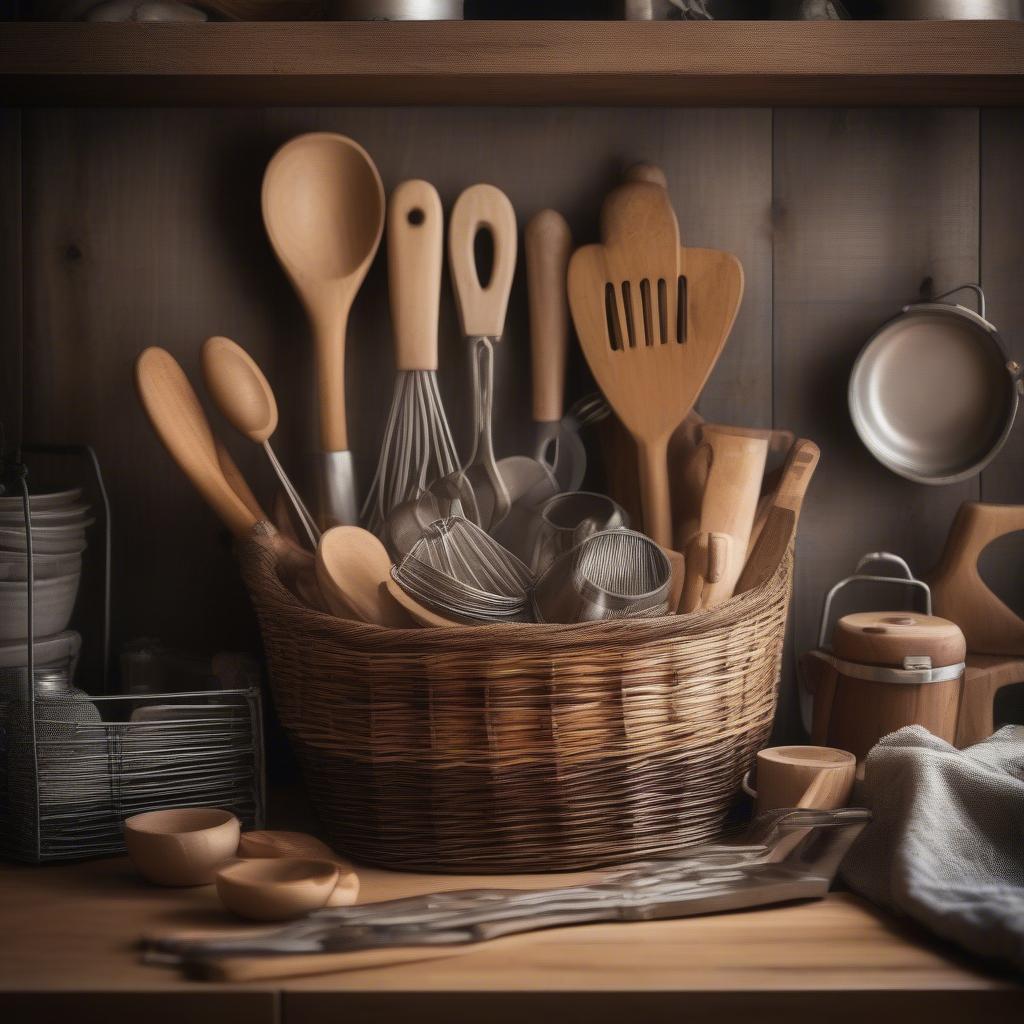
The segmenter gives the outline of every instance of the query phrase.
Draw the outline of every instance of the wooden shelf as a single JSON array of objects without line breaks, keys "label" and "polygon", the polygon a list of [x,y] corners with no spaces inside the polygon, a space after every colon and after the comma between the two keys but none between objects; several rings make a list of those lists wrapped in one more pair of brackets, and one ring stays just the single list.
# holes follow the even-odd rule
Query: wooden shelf
[{"label": "wooden shelf", "polygon": [[175,105],[576,104],[733,106],[1024,105],[1024,22],[984,22],[790,22],[646,23],[584,22],[318,23],[221,23],[197,25],[7,24],[0,26],[0,96],[7,105]]}]

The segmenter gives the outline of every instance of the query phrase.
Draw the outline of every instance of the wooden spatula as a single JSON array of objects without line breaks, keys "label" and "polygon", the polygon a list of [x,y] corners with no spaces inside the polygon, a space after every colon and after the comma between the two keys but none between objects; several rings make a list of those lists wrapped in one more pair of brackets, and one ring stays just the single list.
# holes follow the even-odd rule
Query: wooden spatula
[{"label": "wooden spatula", "polygon": [[570,262],[568,280],[570,308],[583,351],[601,390],[639,447],[641,495],[646,533],[664,547],[673,547],[667,465],[667,444],[673,432],[690,412],[720,354],[736,316],[744,287],[741,263],[728,252],[680,247],[677,222],[665,188],[647,181],[629,181],[611,193],[602,208],[602,243],[577,249]]}]

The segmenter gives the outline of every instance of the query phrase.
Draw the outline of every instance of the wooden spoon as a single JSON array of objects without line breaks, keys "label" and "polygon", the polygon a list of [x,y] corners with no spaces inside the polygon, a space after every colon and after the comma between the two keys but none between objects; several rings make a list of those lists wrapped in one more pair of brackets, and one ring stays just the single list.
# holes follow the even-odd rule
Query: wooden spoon
[{"label": "wooden spoon", "polygon": [[570,306],[579,339],[589,365],[606,398],[637,444],[640,452],[640,479],[645,531],[664,548],[673,546],[666,449],[671,435],[690,412],[720,354],[736,316],[743,289],[743,274],[738,259],[729,253],[680,247],[678,227],[666,189],[649,181],[629,181],[611,193],[602,208],[602,244],[577,249],[570,262],[568,280]]},{"label": "wooden spoon", "polygon": [[236,537],[245,538],[258,519],[228,482],[221,467],[220,458],[211,429],[197,397],[181,367],[170,353],[160,347],[150,347],[141,353],[136,362],[135,373],[137,390],[151,423],[170,454],[206,501]]},{"label": "wooden spoon", "polygon": [[404,629],[416,623],[381,585],[391,579],[391,561],[384,546],[373,534],[359,527],[339,526],[330,529],[322,535],[316,554],[316,575],[328,605],[334,613],[342,617],[350,617],[353,613],[360,621]]},{"label": "wooden spoon", "polygon": [[413,620],[423,626],[448,627],[456,627],[464,624],[447,618],[423,605],[405,591],[401,587],[394,579],[389,577],[383,585],[386,590],[393,600],[402,606]]},{"label": "wooden spoon", "polygon": [[275,455],[269,440],[278,426],[278,411],[275,396],[261,369],[245,350],[228,338],[215,336],[204,342],[201,357],[204,377],[208,391],[227,420],[242,434],[263,448],[313,547],[318,543],[320,532],[310,513]]},{"label": "wooden spoon", "polygon": [[384,189],[377,169],[364,148],[349,138],[333,133],[312,133],[299,136],[281,147],[269,163],[263,181],[262,204],[265,226],[276,253],[306,308],[313,329],[316,357],[322,457],[320,524],[357,523],[358,506],[345,411],[344,369],[346,329],[350,309],[381,241],[385,212]]}]

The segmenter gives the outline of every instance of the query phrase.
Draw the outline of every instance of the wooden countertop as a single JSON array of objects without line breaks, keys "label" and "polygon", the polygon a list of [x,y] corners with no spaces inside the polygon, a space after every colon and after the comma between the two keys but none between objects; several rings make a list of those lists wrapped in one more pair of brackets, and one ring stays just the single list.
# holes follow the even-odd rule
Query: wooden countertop
[{"label": "wooden countertop", "polygon": [[1018,105],[1024,101],[1024,23],[987,21],[697,22],[457,21],[453,22],[285,22],[182,24],[21,23],[0,26],[0,92],[10,104],[186,105],[567,104],[737,106]]},{"label": "wooden countertop", "polygon": [[[246,1021],[251,1024],[411,1020],[431,1022],[575,1021],[722,1022],[751,1018],[762,1024],[820,1013],[827,1022],[998,1022],[1024,1019],[1024,989],[1008,978],[985,973],[965,959],[895,924],[850,894],[832,894],[827,900],[728,915],[640,924],[588,926],[507,938],[453,956],[313,977],[230,986],[185,980],[174,970],[141,964],[134,945],[141,935],[228,925],[212,887],[184,890],[157,889],[141,881],[124,857],[80,864],[37,867],[0,864],[0,1018],[7,1024],[65,1019],[76,1024],[138,1019],[142,1024]],[[372,901],[436,889],[498,884],[534,886],[553,876],[478,879],[394,874],[368,868],[362,872],[364,898]]]}]

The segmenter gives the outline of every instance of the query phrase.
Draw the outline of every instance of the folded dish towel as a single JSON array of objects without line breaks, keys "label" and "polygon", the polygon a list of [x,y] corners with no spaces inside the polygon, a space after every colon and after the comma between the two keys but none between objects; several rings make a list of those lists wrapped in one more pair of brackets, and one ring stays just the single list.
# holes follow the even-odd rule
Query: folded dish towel
[{"label": "folded dish towel", "polygon": [[873,818],[843,862],[842,877],[850,887],[881,907],[910,916],[940,936],[978,954],[1008,962],[1024,971],[1024,726],[1007,726],[977,745],[960,751],[916,725],[885,736],[868,754],[858,802],[872,810]]}]

